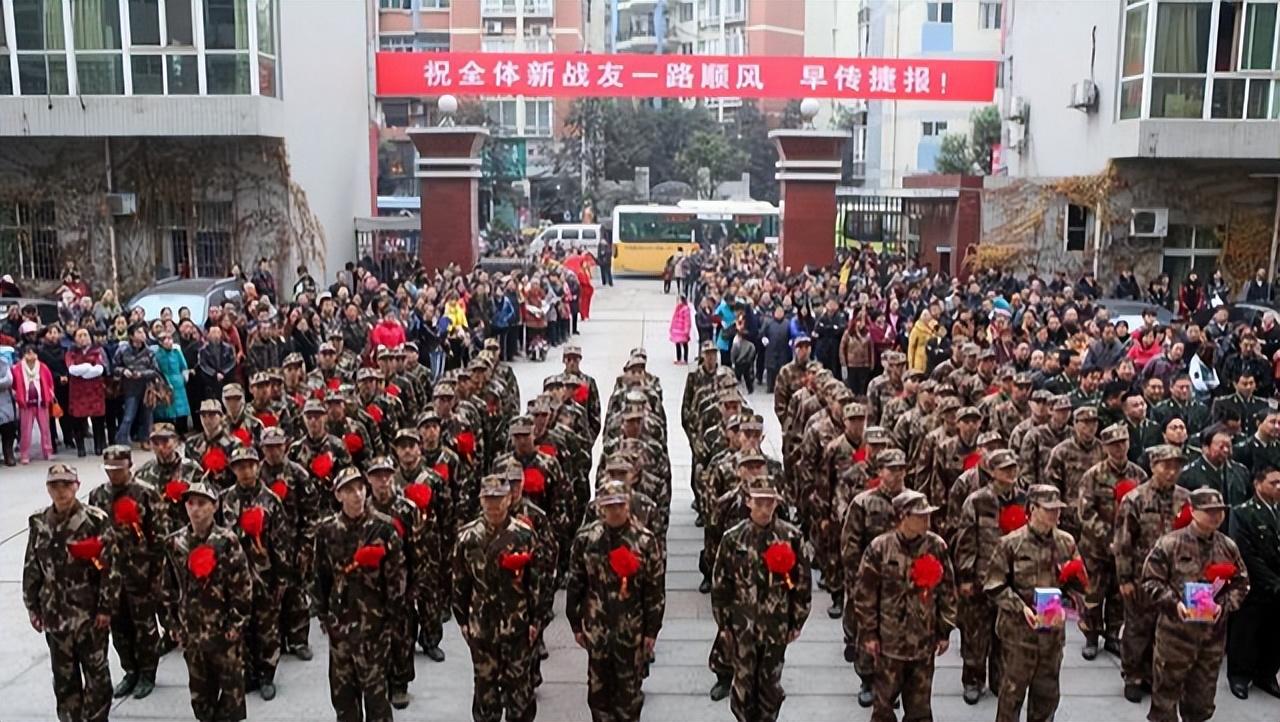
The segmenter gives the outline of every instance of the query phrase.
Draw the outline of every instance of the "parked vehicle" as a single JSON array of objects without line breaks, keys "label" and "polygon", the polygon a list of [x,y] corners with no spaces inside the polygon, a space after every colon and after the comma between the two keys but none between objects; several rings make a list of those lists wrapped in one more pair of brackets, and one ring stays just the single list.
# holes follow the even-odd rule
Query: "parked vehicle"
[{"label": "parked vehicle", "polygon": [[228,301],[239,303],[241,295],[239,283],[235,278],[210,279],[206,278],[187,279],[175,277],[161,281],[141,291],[130,300],[126,308],[142,307],[148,320],[159,318],[161,309],[168,307],[176,314],[182,306],[190,309],[192,319],[198,323],[207,321],[209,309],[214,306],[220,306]]},{"label": "parked vehicle", "polygon": [[601,224],[556,224],[541,230],[530,243],[529,250],[531,255],[541,254],[546,247],[554,248],[558,245],[568,252],[583,250],[594,252],[601,237]]}]

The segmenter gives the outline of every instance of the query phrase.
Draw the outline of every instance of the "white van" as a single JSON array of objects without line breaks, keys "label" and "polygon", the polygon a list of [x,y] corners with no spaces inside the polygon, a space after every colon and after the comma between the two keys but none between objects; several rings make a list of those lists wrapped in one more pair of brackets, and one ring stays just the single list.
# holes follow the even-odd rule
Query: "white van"
[{"label": "white van", "polygon": [[539,232],[530,244],[529,251],[531,255],[541,254],[546,247],[556,248],[557,244],[566,251],[585,250],[594,253],[601,237],[601,224],[557,224],[548,227]]}]

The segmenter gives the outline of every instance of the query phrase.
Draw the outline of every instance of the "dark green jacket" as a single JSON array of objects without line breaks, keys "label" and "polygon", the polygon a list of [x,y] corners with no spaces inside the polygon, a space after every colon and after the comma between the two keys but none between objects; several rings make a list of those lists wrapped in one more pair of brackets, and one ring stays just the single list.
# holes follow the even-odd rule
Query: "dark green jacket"
[{"label": "dark green jacket", "polygon": [[1280,598],[1280,508],[1270,509],[1255,497],[1231,510],[1229,520],[1229,534],[1236,543],[1246,564],[1251,586],[1249,597],[1259,596],[1266,601]]},{"label": "dark green jacket", "polygon": [[1220,468],[1215,469],[1206,458],[1202,457],[1184,467],[1177,483],[1190,491],[1204,487],[1210,487],[1220,492],[1228,506],[1236,506],[1248,500],[1253,494],[1249,469],[1235,461],[1229,460]]}]

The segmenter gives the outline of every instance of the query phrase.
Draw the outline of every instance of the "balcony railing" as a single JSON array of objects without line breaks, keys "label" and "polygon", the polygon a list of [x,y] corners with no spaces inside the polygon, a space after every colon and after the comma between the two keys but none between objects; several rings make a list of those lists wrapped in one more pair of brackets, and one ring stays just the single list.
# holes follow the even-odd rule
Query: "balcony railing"
[{"label": "balcony railing", "polygon": [[551,17],[555,14],[552,0],[482,0],[481,11],[483,16],[493,17],[498,16],[515,16],[519,9],[525,16],[544,17]]}]

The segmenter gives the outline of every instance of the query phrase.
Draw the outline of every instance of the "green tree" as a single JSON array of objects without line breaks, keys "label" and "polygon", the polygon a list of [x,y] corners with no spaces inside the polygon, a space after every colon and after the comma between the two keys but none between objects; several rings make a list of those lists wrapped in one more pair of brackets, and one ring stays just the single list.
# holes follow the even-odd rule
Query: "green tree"
[{"label": "green tree", "polygon": [[949,133],[943,136],[940,149],[935,159],[935,172],[941,174],[967,174],[971,173],[972,154],[968,139],[965,135],[958,133]]},{"label": "green tree", "polygon": [[746,101],[736,114],[734,126],[736,145],[746,153],[747,157],[746,171],[750,174],[750,192],[753,199],[777,203],[779,199],[779,191],[776,175],[777,150],[774,141],[768,137],[769,128],[765,116],[760,112],[758,104],[753,101]]},{"label": "green tree", "polygon": [[1001,121],[998,109],[993,104],[972,110],[969,117],[970,131],[968,136],[958,133],[949,133],[944,136],[940,149],[935,161],[935,172],[945,174],[972,174],[985,175],[991,173],[991,148],[1000,142],[1001,132]]},{"label": "green tree", "polygon": [[748,158],[744,151],[730,143],[723,132],[699,130],[690,137],[684,148],[677,152],[674,163],[681,179],[697,187],[697,179],[698,169],[704,167],[709,170],[712,191],[721,182],[738,176],[746,166]]}]

